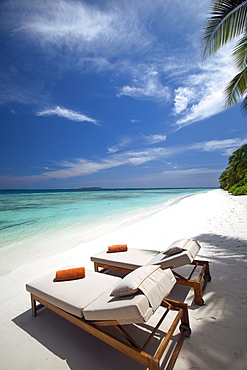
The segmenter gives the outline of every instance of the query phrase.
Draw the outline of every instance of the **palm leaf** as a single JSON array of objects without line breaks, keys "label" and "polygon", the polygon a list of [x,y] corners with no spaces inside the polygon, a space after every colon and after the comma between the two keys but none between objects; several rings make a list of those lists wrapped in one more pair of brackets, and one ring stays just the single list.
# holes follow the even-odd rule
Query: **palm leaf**
[{"label": "palm leaf", "polygon": [[203,54],[204,58],[214,53],[222,46],[227,42],[240,35],[245,32],[246,28],[247,6],[247,0],[222,0],[213,2],[212,12],[211,16],[208,20],[204,28],[204,34],[203,38],[204,46]]},{"label": "palm leaf", "polygon": [[246,94],[247,90],[247,67],[246,67],[232,79],[225,90],[226,100],[227,106],[230,107],[238,103],[239,100]]},{"label": "palm leaf", "polygon": [[246,113],[247,115],[247,97],[246,95],[241,105],[241,108],[245,115]]},{"label": "palm leaf", "polygon": [[239,41],[235,47],[233,51],[233,55],[235,60],[235,62],[239,70],[243,69],[246,67],[247,63],[247,33],[246,31]]}]

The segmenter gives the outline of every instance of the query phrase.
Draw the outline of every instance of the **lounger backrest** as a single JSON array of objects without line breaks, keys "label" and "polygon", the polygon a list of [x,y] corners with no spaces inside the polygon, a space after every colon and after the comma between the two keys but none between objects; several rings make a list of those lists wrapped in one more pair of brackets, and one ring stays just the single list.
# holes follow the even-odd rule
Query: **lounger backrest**
[{"label": "lounger backrest", "polygon": [[[190,263],[193,262],[193,261],[200,249],[200,247],[199,243],[195,240],[189,239],[191,240],[185,239],[182,240],[177,242],[183,249],[182,251],[173,255],[168,256],[161,252],[148,262],[148,266],[149,265],[151,264],[160,265],[162,269],[171,268],[176,268]],[[172,244],[173,246],[176,242]]]},{"label": "lounger backrest", "polygon": [[[139,290],[139,294],[138,292],[134,294],[125,296],[111,296],[111,290],[100,296],[86,307],[84,309],[84,317],[88,320],[116,320],[121,324],[128,324],[146,322],[160,305],[162,301],[170,292],[175,284],[176,280],[174,276],[170,270],[162,270],[159,268],[154,270],[152,274],[148,274],[141,284],[138,284]],[[129,277],[132,273],[135,281],[135,276],[138,272],[138,269],[126,276]]]},{"label": "lounger backrest", "polygon": [[188,242],[184,247],[184,249],[189,251],[193,259],[194,260],[199,251],[201,247],[197,241],[195,240],[190,239]]}]

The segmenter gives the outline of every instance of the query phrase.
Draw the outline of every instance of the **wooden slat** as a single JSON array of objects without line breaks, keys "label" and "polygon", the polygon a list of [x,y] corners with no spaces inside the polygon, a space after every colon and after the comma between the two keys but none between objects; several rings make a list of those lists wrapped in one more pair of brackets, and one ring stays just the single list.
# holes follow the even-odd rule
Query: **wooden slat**
[{"label": "wooden slat", "polygon": [[114,326],[119,325],[119,322],[115,320],[108,320],[106,321],[91,321],[91,323],[96,325],[99,326]]},{"label": "wooden slat", "polygon": [[190,274],[187,279],[190,280],[191,280],[191,278],[195,271],[198,266],[199,265],[195,265],[195,266],[192,270]]},{"label": "wooden slat", "polygon": [[169,311],[169,309],[167,309],[155,327],[150,334],[148,338],[144,344],[141,348],[143,351],[146,348],[150,341],[153,337],[157,330],[160,326],[163,321],[167,315]]},{"label": "wooden slat", "polygon": [[135,347],[140,350],[142,350],[144,349],[140,347],[137,343],[127,332],[121,325],[116,325],[115,327],[129,342],[129,343]]},{"label": "wooden slat", "polygon": [[160,345],[155,354],[154,357],[159,359],[160,360],[173,334],[179,322],[183,315],[183,311],[184,310],[180,309],[177,314],[170,327],[166,335],[162,340]]},{"label": "wooden slat", "polygon": [[181,333],[180,337],[173,351],[168,364],[166,368],[166,370],[172,370],[174,366],[180,351],[185,337],[185,332]]},{"label": "wooden slat", "polygon": [[99,272],[99,268],[101,268],[107,270],[115,271],[120,272],[127,274],[133,271],[133,269],[128,269],[123,267],[119,267],[106,264],[94,262],[94,270],[97,272]]}]

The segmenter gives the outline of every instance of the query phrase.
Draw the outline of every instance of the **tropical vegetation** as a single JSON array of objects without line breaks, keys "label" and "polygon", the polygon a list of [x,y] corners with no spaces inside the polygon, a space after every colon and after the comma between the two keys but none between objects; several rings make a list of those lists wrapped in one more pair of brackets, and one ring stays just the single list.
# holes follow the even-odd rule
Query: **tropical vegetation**
[{"label": "tropical vegetation", "polygon": [[228,161],[228,166],[225,171],[223,171],[219,179],[220,183],[220,188],[227,190],[234,195],[247,195],[247,144],[245,144],[237,150],[233,152]]},{"label": "tropical vegetation", "polygon": [[239,72],[229,83],[225,89],[226,103],[227,107],[230,107],[242,100],[242,108],[245,113],[247,113],[247,0],[213,0],[211,7],[211,13],[207,21],[203,30],[203,54],[204,58],[214,54],[217,50],[228,42],[238,37],[237,41],[232,53],[234,60]]}]

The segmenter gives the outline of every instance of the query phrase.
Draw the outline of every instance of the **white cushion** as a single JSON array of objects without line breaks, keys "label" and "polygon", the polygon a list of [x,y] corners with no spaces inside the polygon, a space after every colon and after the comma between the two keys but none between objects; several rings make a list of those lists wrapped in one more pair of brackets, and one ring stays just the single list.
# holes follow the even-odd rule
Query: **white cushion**
[{"label": "white cushion", "polygon": [[184,246],[184,249],[188,250],[191,255],[193,259],[194,260],[199,251],[201,247],[199,243],[196,240],[190,239],[188,243]]},{"label": "white cushion", "polygon": [[117,320],[121,324],[125,324],[142,323],[147,321],[153,314],[153,310],[150,306],[149,302],[146,296],[139,291],[139,294],[131,295],[123,297],[109,297],[111,289],[101,295],[84,309],[83,313],[86,320],[94,320],[98,321],[105,320]]},{"label": "white cushion", "polygon": [[148,265],[154,264],[155,265],[160,265],[162,269],[170,268],[172,269],[192,263],[193,261],[200,249],[200,246],[196,240],[188,239],[182,239],[173,243],[168,249],[176,247],[179,248],[183,248],[183,250],[179,253],[168,255],[164,254],[164,252],[161,252],[148,262]]},{"label": "white cushion", "polygon": [[170,245],[168,249],[166,249],[163,253],[167,255],[171,255],[183,251],[186,245],[190,240],[191,239],[181,239],[174,242]]},{"label": "white cushion", "polygon": [[140,285],[142,284],[145,279],[146,279],[160,267],[161,266],[153,265],[148,265],[146,266],[140,267],[130,273],[123,278],[114,288],[111,293],[111,296],[126,296],[137,293],[139,290]]},{"label": "white cushion", "polygon": [[173,255],[181,252],[185,249],[181,248],[180,248],[176,246],[174,247],[168,248],[167,250],[163,252],[163,254],[168,255]]},{"label": "white cushion", "polygon": [[118,277],[102,274],[87,270],[87,276],[83,279],[63,281],[58,282],[54,281],[54,272],[51,273],[26,284],[27,291],[64,310],[78,317],[83,317],[83,309],[107,290],[112,289],[121,278]]},{"label": "white cushion", "polygon": [[[116,320],[121,324],[125,324],[146,322],[159,306],[164,298],[168,295],[175,284],[176,280],[170,269],[162,270],[160,268],[156,268],[145,278],[141,280],[137,294],[133,294],[126,296],[119,296],[109,297],[111,290],[101,295],[84,309],[84,317],[88,320]],[[140,275],[140,269],[143,274],[144,268],[139,268],[138,275]],[[145,268],[146,272],[153,270]],[[129,277],[132,273],[131,273],[125,277]]]},{"label": "white cushion", "polygon": [[154,257],[148,264],[151,265],[160,265],[162,269],[164,269],[171,268],[171,269],[175,268],[189,264],[194,261],[189,252],[190,251],[185,250],[180,253],[179,253],[172,255],[165,255],[161,253]]},{"label": "white cushion", "polygon": [[159,269],[155,270],[151,275],[140,284],[139,289],[144,293],[148,300],[154,312],[160,305],[163,299],[168,296],[170,292],[174,286],[176,282],[175,276],[173,274],[170,269],[163,270]]},{"label": "white cushion", "polygon": [[91,261],[95,263],[103,264],[111,266],[133,270],[137,268],[145,265],[160,252],[155,250],[150,250],[130,248],[129,247],[128,251],[124,252],[109,253],[105,250],[91,257]]}]

